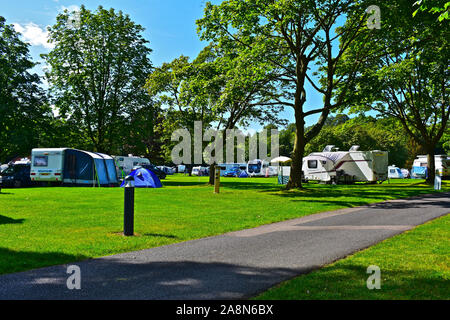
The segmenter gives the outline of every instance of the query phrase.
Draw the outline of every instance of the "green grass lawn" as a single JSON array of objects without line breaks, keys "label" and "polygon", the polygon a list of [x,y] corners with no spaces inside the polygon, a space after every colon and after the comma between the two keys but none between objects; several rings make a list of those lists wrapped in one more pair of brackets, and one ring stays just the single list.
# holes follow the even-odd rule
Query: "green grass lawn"
[{"label": "green grass lawn", "polygon": [[[306,299],[395,299],[399,300],[414,299],[420,300],[427,299],[437,299],[446,300],[450,299],[450,214],[395,237],[386,240],[374,246],[318,270],[286,282],[260,295],[256,299],[268,300],[272,299],[283,300],[293,299],[297,300]],[[379,267],[381,272],[381,288],[372,290],[367,289],[366,281],[369,276],[366,272],[369,265],[375,265]]]},{"label": "green grass lawn", "polygon": [[[135,214],[135,227],[136,237],[124,237],[120,234],[123,230],[123,188],[47,188],[3,189],[0,195],[0,274],[21,271],[29,269],[164,245],[228,232],[345,207],[352,207],[385,200],[433,192],[433,188],[416,181],[376,185],[360,185],[338,186],[310,184],[302,191],[285,191],[276,184],[276,178],[254,178],[250,179],[222,178],[221,194],[213,194],[213,188],[206,185],[208,177],[190,177],[176,174],[163,181],[164,189],[136,189]],[[450,184],[446,183],[443,190],[450,190]]]}]

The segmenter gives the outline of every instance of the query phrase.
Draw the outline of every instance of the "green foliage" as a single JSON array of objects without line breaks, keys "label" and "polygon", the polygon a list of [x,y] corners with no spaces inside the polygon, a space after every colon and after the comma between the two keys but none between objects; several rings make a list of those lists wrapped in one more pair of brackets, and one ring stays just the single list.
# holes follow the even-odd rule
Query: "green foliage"
[{"label": "green foliage", "polygon": [[107,10],[100,6],[97,11],[92,12],[81,5],[80,11],[71,13],[67,11],[58,15],[56,24],[49,28],[49,39],[56,46],[50,53],[43,56],[49,66],[46,74],[54,103],[59,112],[60,117],[69,123],[76,123],[81,131],[83,140],[87,137],[94,150],[108,153],[119,151],[122,142],[119,137],[128,133],[124,130],[132,119],[134,113],[151,105],[150,99],[143,87],[151,68],[148,56],[151,51],[147,46],[148,42],[142,37],[143,27],[134,23],[127,15],[113,9]]},{"label": "green foliage", "polygon": [[37,65],[31,61],[29,54],[28,44],[21,41],[18,34],[11,25],[7,25],[5,19],[0,15],[0,129],[0,163],[10,160],[14,157],[29,155],[32,147],[39,145],[44,139],[52,118],[51,108],[46,101],[44,93],[40,86],[40,80],[38,75],[30,73],[30,69]]},{"label": "green foliage", "polygon": [[[361,47],[365,47],[372,53],[363,61],[364,67],[357,77],[353,89],[348,92],[345,106],[341,109],[349,108],[350,112],[364,112],[371,109],[377,111],[383,116],[394,117],[399,120],[407,134],[417,142],[432,157],[449,121],[450,113],[448,89],[450,81],[450,69],[448,68],[450,56],[450,29],[443,23],[437,23],[433,14],[422,12],[412,19],[413,9],[409,0],[401,0],[393,2],[383,2],[379,4],[383,15],[383,24],[381,30],[368,30],[360,35],[352,45],[346,59],[349,65],[353,64]],[[434,179],[434,162],[430,163],[430,182]],[[344,68],[343,75],[347,74]]]},{"label": "green foliage", "polygon": [[413,16],[415,17],[419,11],[427,11],[433,14],[438,14],[438,21],[442,22],[442,21],[450,19],[450,2],[446,2],[442,0],[418,0],[414,5],[419,7],[415,12],[414,10]]}]

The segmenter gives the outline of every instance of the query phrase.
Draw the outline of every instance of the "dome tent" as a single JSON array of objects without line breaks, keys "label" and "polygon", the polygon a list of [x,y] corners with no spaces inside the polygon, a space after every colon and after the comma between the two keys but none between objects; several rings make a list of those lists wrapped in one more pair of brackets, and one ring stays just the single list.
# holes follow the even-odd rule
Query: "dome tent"
[{"label": "dome tent", "polygon": [[242,170],[239,175],[238,177],[241,178],[247,178],[249,177],[248,173],[244,170]]},{"label": "dome tent", "polygon": [[[130,175],[134,177],[134,181],[135,187],[140,188],[160,188],[163,186],[162,185],[159,179],[156,175],[156,174],[149,170],[143,168],[139,168],[131,172]],[[120,187],[124,187],[125,183],[125,181],[123,181]]]}]

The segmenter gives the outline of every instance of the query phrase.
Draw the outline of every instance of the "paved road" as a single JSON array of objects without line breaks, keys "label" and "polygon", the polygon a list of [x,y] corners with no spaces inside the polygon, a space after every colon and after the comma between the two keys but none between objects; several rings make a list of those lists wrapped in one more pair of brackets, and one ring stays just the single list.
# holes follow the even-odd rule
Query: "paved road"
[{"label": "paved road", "polygon": [[247,298],[280,282],[329,263],[433,219],[450,213],[450,192],[440,194],[386,202],[357,208],[338,210],[228,234],[145,250],[73,263],[81,268],[81,290],[68,290],[66,285],[68,265],[56,266],[19,273],[0,276],[0,299],[232,299]]}]

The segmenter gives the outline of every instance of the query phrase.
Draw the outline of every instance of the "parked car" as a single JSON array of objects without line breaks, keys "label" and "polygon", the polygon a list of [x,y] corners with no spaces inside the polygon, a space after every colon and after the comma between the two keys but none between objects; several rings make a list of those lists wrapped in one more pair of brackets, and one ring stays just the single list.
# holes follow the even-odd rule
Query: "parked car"
[{"label": "parked car", "polygon": [[30,164],[13,164],[6,169],[1,172],[0,177],[0,187],[12,187],[19,188],[28,186],[32,186],[34,184],[31,180],[30,176],[31,166]]},{"label": "parked car", "polygon": [[151,164],[146,164],[139,166],[132,169],[134,170],[138,168],[144,168],[151,171],[156,174],[157,177],[161,180],[166,179],[166,173],[155,166]]},{"label": "parked car", "polygon": [[228,169],[223,173],[224,178],[225,177],[238,177],[241,171],[239,167],[233,167]]}]

